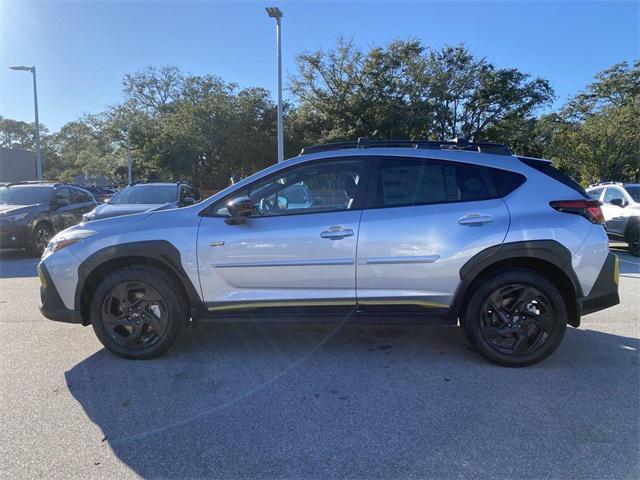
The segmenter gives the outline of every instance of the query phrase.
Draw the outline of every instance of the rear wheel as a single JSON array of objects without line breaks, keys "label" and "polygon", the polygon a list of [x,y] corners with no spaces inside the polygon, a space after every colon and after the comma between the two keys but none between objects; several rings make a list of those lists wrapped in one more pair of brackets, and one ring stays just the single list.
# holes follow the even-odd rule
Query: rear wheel
[{"label": "rear wheel", "polygon": [[150,266],[133,266],[114,271],[101,282],[95,292],[91,305],[91,322],[96,335],[104,346],[115,354],[132,359],[147,359],[155,357],[163,353],[174,343],[188,320],[187,305],[174,284],[168,279],[165,272]]},{"label": "rear wheel", "polygon": [[636,256],[640,256],[640,224],[636,224],[631,226],[630,226],[627,232],[626,236],[626,240],[628,244],[628,248],[629,252]]},{"label": "rear wheel", "polygon": [[490,361],[504,366],[515,367],[527,366],[541,361],[555,351],[563,337],[567,323],[567,312],[564,300],[558,289],[550,282],[535,272],[524,270],[517,270],[495,274],[478,285],[470,299],[464,315],[463,328],[468,339],[481,355]]},{"label": "rear wheel", "polygon": [[28,254],[33,257],[41,257],[49,242],[53,234],[52,228],[46,223],[40,221],[36,226],[32,232],[31,237],[31,241],[27,249]]}]

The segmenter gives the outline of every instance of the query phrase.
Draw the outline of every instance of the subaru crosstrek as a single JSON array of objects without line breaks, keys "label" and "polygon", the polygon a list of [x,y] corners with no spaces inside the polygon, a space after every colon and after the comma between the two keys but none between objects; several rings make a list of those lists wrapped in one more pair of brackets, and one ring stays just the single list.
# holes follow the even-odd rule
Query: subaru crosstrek
[{"label": "subaru crosstrek", "polygon": [[[513,156],[505,146],[464,142],[360,141],[304,148],[299,156],[256,173],[200,203],[183,208],[94,221],[65,230],[52,239],[39,266],[43,315],[53,320],[91,325],[104,347],[126,358],[143,359],[157,356],[171,346],[187,324],[200,321],[241,322],[323,321],[460,325],[470,343],[488,360],[506,366],[526,366],[544,359],[558,347],[568,325],[579,327],[581,316],[619,303],[617,258],[609,250],[599,202],[588,197],[583,189],[544,160]],[[285,195],[293,184],[306,189],[304,203]]]}]

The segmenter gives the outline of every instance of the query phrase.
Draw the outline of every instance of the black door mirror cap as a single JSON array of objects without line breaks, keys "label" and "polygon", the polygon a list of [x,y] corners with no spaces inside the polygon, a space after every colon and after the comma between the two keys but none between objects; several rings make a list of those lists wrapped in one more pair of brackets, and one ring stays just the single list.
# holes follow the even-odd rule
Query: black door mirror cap
[{"label": "black door mirror cap", "polygon": [[616,206],[623,208],[626,206],[624,200],[619,198],[613,198],[609,203]]},{"label": "black door mirror cap", "polygon": [[253,203],[251,199],[245,195],[241,197],[237,197],[227,202],[227,207],[230,217],[225,220],[226,223],[232,225],[244,223],[247,217],[251,216],[253,212]]}]

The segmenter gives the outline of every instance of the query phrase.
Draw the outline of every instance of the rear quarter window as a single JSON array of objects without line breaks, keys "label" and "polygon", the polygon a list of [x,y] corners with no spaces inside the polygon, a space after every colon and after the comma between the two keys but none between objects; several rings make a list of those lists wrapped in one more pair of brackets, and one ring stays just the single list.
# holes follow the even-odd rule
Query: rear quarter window
[{"label": "rear quarter window", "polygon": [[590,198],[589,194],[585,191],[583,187],[576,182],[567,175],[553,167],[550,163],[541,160],[524,157],[518,157],[523,163],[572,189],[585,198]]}]

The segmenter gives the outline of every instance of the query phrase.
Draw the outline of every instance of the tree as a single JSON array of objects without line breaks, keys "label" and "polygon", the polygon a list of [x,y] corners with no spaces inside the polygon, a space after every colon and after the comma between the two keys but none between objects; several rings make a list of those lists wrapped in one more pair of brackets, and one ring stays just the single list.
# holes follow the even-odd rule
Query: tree
[{"label": "tree", "polygon": [[640,61],[631,66],[625,62],[613,66],[595,76],[596,80],[567,103],[558,114],[553,128],[554,132],[546,150],[549,157],[554,159],[559,166],[570,173],[584,184],[606,180],[638,180],[638,154],[640,147],[640,130],[637,125],[640,114]]},{"label": "tree", "polygon": [[353,138],[360,136],[388,138],[432,138],[445,140],[460,136],[472,139],[508,119],[518,122],[531,119],[536,110],[553,100],[553,91],[548,82],[540,78],[533,79],[516,69],[498,69],[482,58],[476,58],[462,45],[430,51],[418,40],[396,41],[384,47],[376,47],[365,53],[357,48],[352,41],[339,40],[336,49],[298,55],[298,74],[291,79],[291,90],[300,103],[298,121],[315,125],[321,140]]}]

